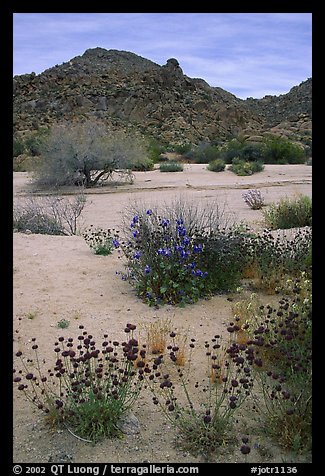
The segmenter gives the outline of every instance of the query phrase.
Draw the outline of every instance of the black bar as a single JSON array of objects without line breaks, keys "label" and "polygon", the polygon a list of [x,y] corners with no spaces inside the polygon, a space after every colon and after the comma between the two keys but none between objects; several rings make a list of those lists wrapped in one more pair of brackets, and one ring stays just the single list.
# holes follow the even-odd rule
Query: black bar
[{"label": "black bar", "polygon": [[67,475],[90,475],[99,476],[122,475],[131,475],[142,476],[147,474],[152,475],[203,475],[214,469],[218,471],[220,475],[226,474],[227,471],[231,470],[231,466],[235,466],[238,476],[245,475],[262,476],[271,474],[274,475],[288,475],[295,476],[310,475],[312,468],[312,463],[267,463],[263,464],[257,463],[194,463],[190,464],[154,463],[139,463],[133,464],[125,463],[87,463],[83,464],[75,463],[54,463],[34,464],[18,463],[12,465],[11,472],[15,475],[52,475],[56,476]]}]

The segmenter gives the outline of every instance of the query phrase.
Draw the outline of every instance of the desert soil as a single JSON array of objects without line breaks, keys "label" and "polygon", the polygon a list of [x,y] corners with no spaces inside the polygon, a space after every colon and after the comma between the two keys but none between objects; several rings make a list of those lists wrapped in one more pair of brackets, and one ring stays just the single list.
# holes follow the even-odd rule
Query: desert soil
[{"label": "desert soil", "polygon": [[[37,339],[41,355],[49,364],[53,364],[53,344],[59,336],[77,337],[80,323],[99,340],[107,332],[112,339],[123,340],[125,335],[123,330],[127,322],[137,324],[140,335],[145,332],[145,326],[160,318],[171,320],[173,329],[194,338],[202,344],[200,352],[197,346],[192,372],[194,381],[205,372],[204,343],[216,334],[227,335],[226,327],[232,316],[232,301],[228,298],[240,299],[242,294],[220,295],[182,308],[166,305],[158,309],[149,307],[138,299],[129,284],[121,280],[115,271],[122,271],[123,267],[116,251],[107,257],[94,255],[82,236],[50,236],[33,234],[13,233],[14,255],[13,271],[14,305],[13,325],[14,333],[14,366],[16,362],[15,353],[19,350],[29,352],[32,337]],[[204,165],[185,165],[183,173],[162,173],[158,170],[135,173],[134,184],[111,185],[87,191],[87,202],[82,217],[82,226],[106,227],[120,229],[125,209],[138,202],[151,209],[158,204],[167,204],[180,197],[205,203],[217,200],[237,222],[243,220],[259,230],[264,227],[262,212],[251,210],[244,202],[242,194],[246,189],[259,188],[264,196],[266,205],[285,197],[293,197],[300,193],[311,196],[312,167],[304,165],[267,165],[264,171],[249,177],[239,177],[227,170],[220,173],[207,172]],[[102,441],[96,445],[79,440],[65,429],[51,429],[45,424],[43,415],[24,399],[22,394],[14,389],[13,440],[14,463],[74,462],[79,463],[197,463],[206,461],[204,455],[193,456],[175,442],[175,431],[151,402],[152,395],[145,393],[134,406],[133,413],[139,421],[140,431],[135,434],[126,434],[123,439]],[[244,429],[239,422],[236,428],[239,439],[242,434],[250,434],[251,453],[247,457],[247,462],[310,462],[310,457],[290,454],[258,432],[256,417],[252,414],[246,421]],[[14,173],[14,202],[33,193],[31,179],[27,173]],[[239,452],[239,444],[231,448],[223,448],[213,457],[212,462],[244,462],[244,456]],[[67,328],[59,329],[58,322],[63,319],[70,321]],[[263,301],[270,302],[275,296],[260,296]]]}]

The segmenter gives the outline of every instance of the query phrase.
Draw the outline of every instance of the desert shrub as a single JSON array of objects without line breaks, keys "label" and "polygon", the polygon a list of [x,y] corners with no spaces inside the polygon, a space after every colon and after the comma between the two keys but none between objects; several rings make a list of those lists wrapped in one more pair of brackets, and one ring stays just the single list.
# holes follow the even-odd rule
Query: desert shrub
[{"label": "desert shrub", "polygon": [[166,146],[162,143],[153,138],[148,139],[147,150],[147,155],[150,160],[151,160],[155,163],[160,161],[161,154],[162,154],[167,151],[166,150]]},{"label": "desert shrub", "polygon": [[183,304],[197,301],[201,297],[217,292],[226,291],[234,288],[238,284],[245,254],[241,248],[243,241],[240,233],[230,229],[221,229],[220,216],[220,209],[214,205],[203,210],[193,204],[186,208],[181,202],[173,209],[165,210],[163,215],[151,209],[137,211],[130,220],[129,229],[125,231],[127,235],[123,242],[116,242],[116,246],[120,246],[126,260],[127,274],[122,276],[135,285],[138,295],[151,305],[160,303]]},{"label": "desert shrub", "polygon": [[236,156],[233,160],[232,158],[232,163],[230,167],[230,170],[236,174],[236,175],[243,176],[251,175],[255,173],[260,172],[264,169],[264,165],[263,163],[259,161],[255,161],[249,162],[241,159],[237,157]]},{"label": "desert shrub", "polygon": [[235,138],[227,142],[220,148],[219,152],[219,156],[227,163],[232,163],[233,158],[238,158],[242,160],[251,162],[258,161],[263,161],[264,151],[264,145],[261,143],[251,143],[239,138]]},{"label": "desert shrub", "polygon": [[220,149],[219,157],[224,160],[227,164],[231,164],[234,158],[241,158],[242,149],[243,149],[245,142],[236,138],[233,139],[225,143]]},{"label": "desert shrub", "polygon": [[93,335],[84,330],[84,326],[79,326],[80,334],[74,338],[59,337],[54,344],[54,350],[56,357],[49,371],[41,365],[43,361],[41,353],[35,338],[32,339],[32,351],[34,355],[23,354],[21,350],[16,353],[20,363],[20,368],[14,369],[14,380],[19,391],[38,409],[44,412],[48,422],[59,427],[63,425],[72,430],[80,437],[95,442],[105,437],[112,438],[122,436],[119,424],[121,417],[132,407],[139,396],[142,386],[145,363],[145,349],[140,349],[137,340],[134,335],[135,325],[127,323],[125,330],[128,338],[123,343],[113,340],[109,340],[109,336],[105,333],[101,344],[97,344]]},{"label": "desert shrub", "polygon": [[256,379],[262,391],[262,403],[258,404],[258,410],[264,422],[264,430],[282,445],[296,452],[311,450],[312,398],[312,291],[311,280],[307,278],[306,274],[302,273],[298,278],[288,281],[289,295],[280,299],[277,306],[261,305],[253,320],[248,319],[243,327],[250,338],[249,342],[262,359],[260,370],[256,375]]},{"label": "desert shrub", "polygon": [[[188,347],[188,355],[185,366],[177,369],[177,373],[171,371],[170,365],[177,360],[178,347],[172,342],[170,346],[173,351],[165,358],[158,356],[154,361],[154,365],[158,372],[153,375],[147,376],[147,382],[153,396],[153,404],[157,406],[170,424],[178,431],[179,444],[194,455],[203,454],[207,459],[225,445],[233,443],[236,439],[231,431],[239,411],[252,390],[253,382],[253,363],[254,353],[247,354],[247,346],[234,343],[227,346],[219,335],[215,335],[210,341],[205,341],[203,349],[207,362],[207,372],[202,375],[202,380],[195,382],[190,377],[192,372],[193,354],[200,346],[195,338],[191,338]],[[177,332],[171,332],[170,336],[173,340],[177,338]]]},{"label": "desert shrub", "polygon": [[14,158],[17,157],[25,152],[25,146],[24,142],[21,138],[17,137],[13,139],[13,156]]},{"label": "desert shrub", "polygon": [[212,161],[208,164],[207,169],[214,172],[220,172],[225,170],[225,162],[221,159],[217,159]]},{"label": "desert shrub", "polygon": [[252,161],[250,162],[251,164],[252,173],[254,174],[255,173],[262,172],[264,170],[264,166],[263,162],[259,161]]},{"label": "desert shrub", "polygon": [[42,161],[35,171],[34,178],[37,184],[49,187],[58,187],[64,185],[82,185],[86,187],[91,187],[110,179],[114,170],[127,169],[130,163],[136,162],[145,156],[145,148],[142,142],[122,132],[108,132],[102,124],[90,120],[83,123],[71,124],[61,124],[53,126],[48,136],[42,144]]},{"label": "desert shrub", "polygon": [[250,190],[249,190],[242,195],[245,202],[250,208],[254,210],[258,210],[262,208],[264,205],[264,199],[262,195],[260,190],[254,189]]},{"label": "desert shrub", "polygon": [[299,145],[290,141],[290,140],[275,136],[270,138],[265,139],[264,146],[264,162],[268,164],[303,164],[306,159],[306,154],[304,149]]},{"label": "desert shrub", "polygon": [[140,159],[139,159],[130,164],[129,163],[129,168],[134,171],[149,171],[154,169],[154,161],[150,159],[145,157]]},{"label": "desert shrub", "polygon": [[161,163],[159,169],[162,172],[178,172],[183,171],[183,164],[175,162],[163,162],[165,163]]},{"label": "desert shrub", "polygon": [[215,145],[203,142],[198,145],[193,147],[188,151],[184,154],[186,158],[195,163],[208,163],[218,158],[220,154],[219,151],[219,146]]},{"label": "desert shrub", "polygon": [[42,207],[38,205],[32,204],[28,204],[28,207],[21,206],[14,208],[13,224],[13,228],[19,232],[26,232],[26,231],[37,234],[58,235],[65,235],[66,233],[64,229],[60,223],[52,216],[46,213]]},{"label": "desert shrub", "polygon": [[46,127],[47,128],[43,127],[36,132],[30,133],[24,137],[24,143],[27,154],[33,157],[41,155],[44,142],[45,142],[50,132],[50,129]]},{"label": "desert shrub", "polygon": [[240,151],[240,158],[247,161],[254,162],[263,162],[264,156],[264,150],[265,148],[263,143],[248,143],[244,145]]},{"label": "desert shrub", "polygon": [[193,146],[189,143],[185,143],[181,144],[176,144],[174,147],[174,151],[178,154],[183,155],[190,151],[192,147]]},{"label": "desert shrub", "polygon": [[15,204],[13,212],[13,228],[20,232],[24,232],[28,230],[33,233],[56,235],[76,235],[78,231],[78,224],[83,210],[86,203],[86,198],[84,194],[80,193],[72,199],[66,199],[60,196],[50,196],[37,199],[34,197],[30,197]]},{"label": "desert shrub", "polygon": [[88,229],[83,232],[83,237],[89,246],[94,252],[97,255],[101,255],[106,256],[112,253],[113,249],[114,249],[113,240],[112,230],[108,229],[99,228],[95,228],[91,225]]},{"label": "desert shrub", "polygon": [[255,286],[259,289],[269,293],[277,292],[283,285],[288,276],[297,276],[301,271],[305,271],[310,275],[311,271],[312,229],[299,230],[292,238],[287,238],[279,236],[275,237],[267,230],[260,234],[247,235],[245,242],[246,263],[242,275],[255,280]]},{"label": "desert shrub", "polygon": [[263,213],[266,225],[272,229],[286,229],[300,227],[311,226],[312,222],[312,199],[309,197],[304,195],[300,195],[295,199],[283,198],[276,204],[271,204]]},{"label": "desert shrub", "polygon": [[25,153],[13,158],[13,171],[16,172],[30,172],[34,170],[35,166],[37,166],[38,160],[40,158],[34,157],[29,156]]}]

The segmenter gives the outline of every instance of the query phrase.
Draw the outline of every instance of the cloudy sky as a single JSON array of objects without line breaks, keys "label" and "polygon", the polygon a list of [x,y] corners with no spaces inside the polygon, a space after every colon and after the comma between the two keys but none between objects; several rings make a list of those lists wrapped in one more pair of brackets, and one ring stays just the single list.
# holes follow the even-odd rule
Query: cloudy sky
[{"label": "cloudy sky", "polygon": [[162,65],[171,57],[177,58],[184,73],[190,77],[204,78],[211,86],[218,86],[244,99],[248,97],[260,98],[268,94],[275,95],[283,94],[312,75],[311,57],[312,53],[312,13],[14,13],[13,18],[13,51],[14,75],[34,72],[38,74],[50,67],[67,61],[76,56],[83,54],[86,49],[97,47],[130,51]]}]

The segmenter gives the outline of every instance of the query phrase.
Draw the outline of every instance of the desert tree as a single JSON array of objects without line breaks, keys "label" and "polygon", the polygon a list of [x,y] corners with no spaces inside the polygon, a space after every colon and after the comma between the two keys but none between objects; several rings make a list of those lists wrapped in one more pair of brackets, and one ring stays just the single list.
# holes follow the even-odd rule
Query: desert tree
[{"label": "desert tree", "polygon": [[56,187],[64,185],[82,185],[87,188],[109,179],[115,170],[128,169],[146,153],[144,144],[139,140],[121,131],[109,131],[102,123],[89,120],[82,123],[62,123],[53,126],[47,138],[42,145],[42,161],[34,173],[36,184],[51,187]]}]

